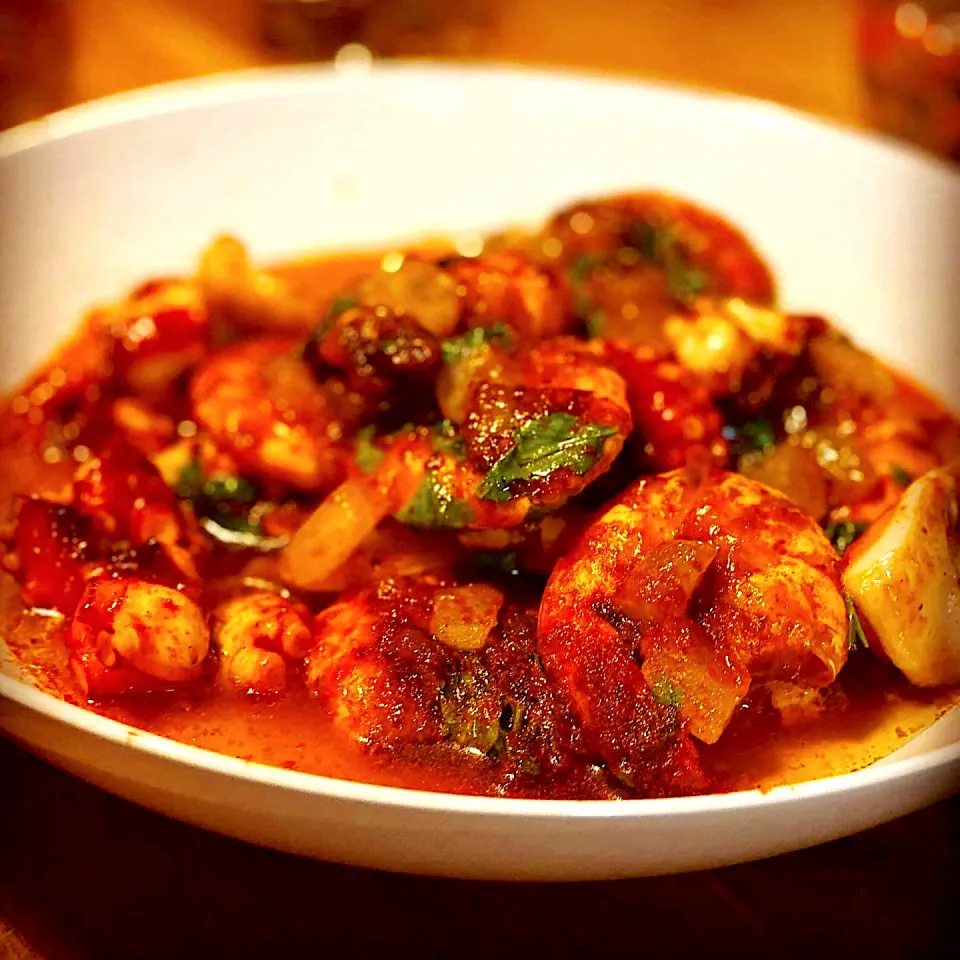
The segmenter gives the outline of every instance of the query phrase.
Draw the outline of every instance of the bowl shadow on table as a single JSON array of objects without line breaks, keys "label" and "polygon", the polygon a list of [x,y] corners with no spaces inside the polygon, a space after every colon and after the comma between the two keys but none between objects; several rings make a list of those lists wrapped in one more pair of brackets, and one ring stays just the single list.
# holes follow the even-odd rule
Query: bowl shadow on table
[{"label": "bowl shadow on table", "polygon": [[441,880],[395,875],[300,859],[197,830],[104,794],[0,740],[0,821],[5,827],[0,853],[0,915],[48,960],[124,957],[270,957],[301,953],[358,956],[480,957],[549,956],[556,958],[668,952],[670,956],[722,955],[727,947],[741,956],[794,957],[850,956],[852,951],[873,957],[948,956],[960,930],[950,890],[960,870],[960,800],[955,799],[868,832],[809,850],[760,862],[693,874],[602,883],[516,884]]}]

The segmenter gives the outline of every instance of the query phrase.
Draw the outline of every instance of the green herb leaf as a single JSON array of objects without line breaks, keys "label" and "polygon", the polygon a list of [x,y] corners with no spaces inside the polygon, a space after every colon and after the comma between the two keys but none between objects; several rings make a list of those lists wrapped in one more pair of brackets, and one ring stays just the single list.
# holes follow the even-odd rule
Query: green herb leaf
[{"label": "green herb leaf", "polygon": [[639,222],[633,226],[630,232],[630,244],[649,262],[665,269],[669,291],[677,300],[686,301],[703,292],[708,286],[709,277],[704,271],[690,266],[688,256],[676,233],[668,228],[644,222]]},{"label": "green herb leaf", "polygon": [[432,430],[433,447],[437,453],[453,455],[460,463],[466,459],[466,447],[464,439],[460,434],[456,424],[449,420],[445,419],[435,424]]},{"label": "green herb leaf", "polygon": [[441,344],[441,348],[443,359],[446,364],[453,364],[477,352],[488,344],[498,343],[509,348],[514,340],[511,328],[505,324],[497,322],[487,327],[478,326],[472,328],[462,335],[444,340]]},{"label": "green herb leaf", "polygon": [[517,552],[511,551],[506,552],[496,551],[478,551],[470,554],[470,562],[480,569],[489,570],[513,576],[518,575],[521,571]]},{"label": "green herb leaf", "polygon": [[893,465],[890,471],[890,475],[894,482],[901,486],[906,487],[913,483],[915,478],[907,471],[902,467],[898,465]]},{"label": "green herb leaf", "polygon": [[682,689],[672,680],[666,676],[661,676],[654,684],[651,691],[658,702],[665,706],[679,707],[682,703],[683,699]]},{"label": "green herb leaf", "polygon": [[462,747],[484,754],[494,751],[502,741],[502,733],[496,709],[496,704],[489,696],[485,696],[481,685],[473,674],[466,670],[450,678],[445,685],[441,701],[441,712],[447,737]]},{"label": "green herb leaf", "polygon": [[732,442],[732,452],[735,457],[750,453],[763,452],[775,446],[776,436],[773,425],[764,418],[758,418],[743,424],[738,427],[728,426],[723,429],[723,436]]},{"label": "green herb leaf", "polygon": [[828,522],[824,532],[827,537],[835,547],[839,555],[843,555],[847,548],[866,530],[868,525],[859,521],[841,520]]},{"label": "green herb leaf", "polygon": [[396,519],[409,525],[430,528],[460,529],[473,521],[474,515],[467,503],[454,497],[441,484],[436,471],[428,471],[411,500],[396,515]]},{"label": "green herb leaf", "polygon": [[583,283],[604,260],[603,256],[595,255],[585,255],[574,260],[568,268],[570,281],[574,291],[573,313],[584,322],[588,336],[592,338],[600,338],[603,334],[606,322],[606,314],[602,309],[594,308],[583,289]]},{"label": "green herb leaf", "polygon": [[583,318],[588,338],[595,339],[603,337],[606,326],[606,315],[605,311],[599,309],[590,312]]},{"label": "green herb leaf", "polygon": [[357,465],[361,472],[365,474],[370,474],[379,466],[385,455],[384,451],[374,445],[375,427],[371,425],[363,428],[356,433],[354,444],[354,454]]},{"label": "green herb leaf", "polygon": [[869,644],[867,640],[860,620],[852,600],[849,594],[845,592],[845,600],[848,617],[848,649],[851,651],[859,647],[868,648]]},{"label": "green herb leaf", "polygon": [[604,263],[604,256],[595,254],[591,255],[587,254],[579,257],[570,264],[568,268],[571,282],[574,286],[577,286],[590,276],[596,268]]},{"label": "green herb leaf", "polygon": [[327,316],[328,321],[334,320],[344,312],[357,306],[358,302],[357,297],[350,295],[340,295],[333,300],[328,311]]},{"label": "green herb leaf", "polygon": [[268,537],[263,532],[261,523],[263,516],[274,508],[272,503],[258,499],[259,493],[251,482],[241,477],[223,474],[205,477],[199,461],[193,460],[182,469],[174,489],[177,498],[190,501],[201,528],[214,539],[227,546],[253,548],[265,551],[278,549],[286,544],[287,537]]},{"label": "green herb leaf", "polygon": [[496,462],[480,485],[478,492],[482,498],[498,502],[506,502],[512,498],[510,487],[513,482],[547,477],[558,469],[565,468],[578,475],[586,474],[595,464],[601,454],[604,441],[616,433],[616,429],[589,422],[579,426],[577,417],[566,413],[556,413],[542,416],[526,423],[515,431],[513,447]]},{"label": "green herb leaf", "polygon": [[251,503],[257,500],[257,492],[252,483],[241,477],[223,474],[205,477],[199,461],[193,460],[182,469],[174,488],[176,494],[179,498],[192,500],[205,499],[216,502]]}]

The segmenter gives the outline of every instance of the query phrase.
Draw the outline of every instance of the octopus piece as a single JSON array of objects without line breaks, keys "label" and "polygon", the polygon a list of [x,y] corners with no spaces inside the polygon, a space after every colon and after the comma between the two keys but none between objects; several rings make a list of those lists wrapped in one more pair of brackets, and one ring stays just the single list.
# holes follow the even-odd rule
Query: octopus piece
[{"label": "octopus piece", "polygon": [[869,636],[870,649],[890,660],[916,686],[936,686],[960,682],[960,530],[958,526],[958,465],[932,470],[909,485],[898,502],[887,510],[847,551],[842,581]]}]

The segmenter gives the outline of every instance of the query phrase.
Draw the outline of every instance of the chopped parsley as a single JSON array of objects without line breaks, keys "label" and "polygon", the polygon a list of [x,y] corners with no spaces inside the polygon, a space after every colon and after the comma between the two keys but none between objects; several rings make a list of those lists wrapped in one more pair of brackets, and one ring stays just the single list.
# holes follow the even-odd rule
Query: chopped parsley
[{"label": "chopped parsley", "polygon": [[356,297],[351,295],[340,295],[333,300],[328,310],[327,317],[327,321],[332,321],[348,310],[358,306],[358,301]]},{"label": "chopped parsley", "polygon": [[445,735],[461,747],[483,754],[487,754],[503,748],[504,744],[500,721],[500,713],[496,713],[496,705],[491,698],[484,696],[482,685],[471,672],[465,670],[450,678],[445,684],[440,706]]},{"label": "chopped parsley", "polygon": [[267,551],[278,549],[286,544],[287,537],[268,537],[262,529],[262,519],[274,506],[271,502],[260,500],[256,487],[245,478],[226,474],[204,476],[200,463],[194,459],[182,469],[174,488],[177,498],[190,501],[200,526],[210,537],[228,546],[251,548]]},{"label": "chopped parsley", "polygon": [[413,497],[395,516],[398,520],[409,525],[428,528],[460,529],[474,520],[474,514],[467,503],[452,496],[448,490],[443,487],[436,472],[431,470],[427,472]]},{"label": "chopped parsley", "polygon": [[473,552],[470,556],[470,563],[481,569],[501,573],[511,576],[519,575],[521,571],[518,554],[514,551],[502,551],[488,550]]},{"label": "chopped parsley", "polygon": [[848,618],[848,649],[852,651],[859,647],[868,648],[869,644],[852,600],[849,594],[845,592],[845,600]]},{"label": "chopped parsley", "polygon": [[435,424],[432,430],[432,441],[435,452],[443,454],[451,454],[460,462],[466,459],[466,447],[464,439],[459,433],[457,426],[451,420],[444,419]]},{"label": "chopped parsley", "polygon": [[513,482],[547,477],[558,469],[565,468],[578,475],[586,474],[595,464],[601,453],[604,441],[616,433],[616,429],[588,422],[578,426],[578,418],[568,413],[555,413],[545,415],[526,423],[514,432],[514,445],[493,466],[480,484],[478,491],[480,497],[497,502],[508,502],[512,497],[510,488]]},{"label": "chopped parsley", "polygon": [[573,309],[574,313],[585,325],[588,335],[592,338],[602,337],[606,322],[605,312],[601,309],[593,307],[583,288],[583,282],[592,274],[594,270],[604,262],[604,258],[597,255],[584,255],[572,262],[568,269],[570,281],[574,292],[574,300]]},{"label": "chopped parsley", "polygon": [[174,488],[177,497],[190,500],[204,499],[219,502],[252,503],[257,499],[257,493],[252,483],[241,477],[223,474],[205,478],[199,461],[194,460],[183,467]]},{"label": "chopped parsley", "polygon": [[847,548],[866,530],[868,525],[862,522],[847,520],[833,520],[828,523],[824,532],[836,549],[839,555],[843,555]]},{"label": "chopped parsley", "polygon": [[374,444],[375,429],[372,425],[363,428],[357,432],[354,445],[354,454],[357,465],[361,472],[365,474],[370,474],[379,466],[385,455],[384,451]]},{"label": "chopped parsley", "polygon": [[683,700],[682,690],[675,682],[665,675],[657,679],[653,685],[651,691],[656,699],[660,704],[665,706],[680,707]]},{"label": "chopped parsley", "polygon": [[668,228],[644,222],[637,222],[630,231],[630,245],[638,251],[642,257],[650,263],[661,267],[665,270],[669,291],[678,300],[687,301],[704,291],[708,285],[708,277],[705,271],[690,266],[688,255],[676,233]]},{"label": "chopped parsley", "polygon": [[758,418],[752,421],[748,421],[737,427],[729,425],[723,428],[722,435],[731,443],[733,456],[741,456],[751,453],[763,453],[775,446],[776,436],[773,425],[766,418]]},{"label": "chopped parsley", "polygon": [[441,343],[441,350],[444,362],[450,365],[474,354],[488,344],[498,343],[509,348],[513,342],[513,336],[511,328],[505,324],[497,322],[487,327],[479,326],[472,328],[465,333],[456,337],[448,338]]},{"label": "chopped parsley", "polygon": [[898,465],[893,465],[890,471],[890,475],[894,482],[901,486],[906,487],[913,483],[914,477],[902,467]]}]

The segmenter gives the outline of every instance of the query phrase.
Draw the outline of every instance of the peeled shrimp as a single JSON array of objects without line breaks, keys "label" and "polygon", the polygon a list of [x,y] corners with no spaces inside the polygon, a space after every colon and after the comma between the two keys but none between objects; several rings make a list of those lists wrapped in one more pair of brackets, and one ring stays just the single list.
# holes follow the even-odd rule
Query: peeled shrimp
[{"label": "peeled shrimp", "polygon": [[493,765],[505,785],[541,775],[554,779],[571,767],[573,756],[581,754],[578,732],[562,698],[547,681],[535,651],[535,617],[532,611],[507,605],[499,588],[480,583],[452,585],[431,577],[384,582],[379,588],[348,594],[316,617],[314,630],[316,645],[307,658],[306,682],[343,736],[367,749],[385,749],[444,743]]},{"label": "peeled shrimp", "polygon": [[315,645],[307,658],[306,681],[347,737],[367,746],[394,746],[405,743],[441,742],[447,732],[442,707],[445,686],[458,671],[459,653],[429,634],[434,596],[440,584],[427,578],[412,583],[402,581],[345,597],[317,616],[314,628]]},{"label": "peeled shrimp", "polygon": [[719,298],[736,297],[765,306],[773,301],[774,291],[769,271],[747,239],[714,214],[678,198],[655,193],[638,193],[579,203],[556,214],[543,229],[541,243],[544,253],[566,269],[575,292],[574,310],[594,336],[665,347],[663,321],[699,296]]},{"label": "peeled shrimp", "polygon": [[83,690],[97,696],[152,691],[198,679],[202,674],[209,647],[209,636],[204,616],[196,603],[183,593],[169,587],[139,579],[95,580],[88,584],[71,624],[68,643],[71,649],[71,665]]},{"label": "peeled shrimp", "polygon": [[220,659],[220,675],[223,680],[242,689],[258,692],[274,692],[284,689],[288,680],[288,662],[302,661],[312,645],[312,635],[305,609],[277,593],[264,590],[236,597],[219,605],[212,615],[212,641]]},{"label": "peeled shrimp", "polygon": [[835,552],[817,525],[780,494],[739,475],[712,470],[702,479],[684,470],[643,478],[613,503],[586,532],[573,552],[555,566],[541,603],[539,649],[549,675],[567,691],[594,747],[614,773],[641,793],[691,792],[703,786],[689,734],[714,743],[752,682],[781,681],[805,687],[824,687],[834,679],[847,657],[847,619]]},{"label": "peeled shrimp", "polygon": [[362,401],[334,379],[321,385],[314,380],[308,366],[294,355],[295,341],[277,337],[245,341],[219,350],[196,370],[190,388],[195,418],[216,444],[232,457],[243,471],[255,477],[306,491],[319,491],[330,488],[339,476],[340,458],[337,442],[363,411]]}]

